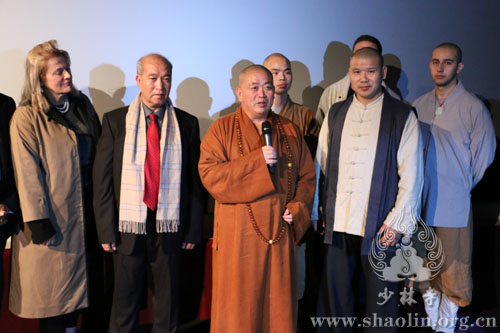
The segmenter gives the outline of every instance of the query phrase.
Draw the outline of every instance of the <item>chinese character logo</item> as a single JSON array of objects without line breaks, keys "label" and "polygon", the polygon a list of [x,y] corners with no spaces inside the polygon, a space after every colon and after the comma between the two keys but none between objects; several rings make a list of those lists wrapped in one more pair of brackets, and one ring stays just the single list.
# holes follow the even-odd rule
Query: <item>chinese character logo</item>
[{"label": "chinese character logo", "polygon": [[[394,253],[388,251],[388,246],[380,243],[381,234],[377,235],[372,244],[368,258],[371,265],[376,275],[382,280],[393,282],[399,282],[407,279],[411,281],[420,282],[431,280],[435,278],[444,264],[444,255],[441,242],[437,237],[433,229],[426,225],[421,219],[416,219],[412,213],[411,224],[403,224],[404,219],[399,218],[396,224],[396,230],[398,230],[404,235],[399,242],[395,245],[396,249],[395,253],[389,261],[388,254]],[[426,255],[423,253],[423,258],[417,254],[416,244],[418,244],[420,249],[425,249]]]}]

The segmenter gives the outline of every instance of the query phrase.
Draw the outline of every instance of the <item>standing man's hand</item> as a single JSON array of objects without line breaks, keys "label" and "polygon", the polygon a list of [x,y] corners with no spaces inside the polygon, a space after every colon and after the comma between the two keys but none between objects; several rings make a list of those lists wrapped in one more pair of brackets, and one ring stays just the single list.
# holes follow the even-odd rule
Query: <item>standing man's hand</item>
[{"label": "standing man's hand", "polygon": [[381,238],[380,239],[380,244],[384,246],[392,246],[396,244],[399,240],[401,238],[401,234],[395,229],[383,224],[380,229],[379,228],[378,234],[382,234]]},{"label": "standing man's hand", "polygon": [[4,225],[7,221],[7,217],[9,213],[9,209],[7,205],[3,204],[0,204],[0,226]]},{"label": "standing man's hand", "polygon": [[289,210],[287,209],[286,209],[282,216],[283,220],[289,224],[292,224],[293,222],[293,216]]},{"label": "standing man's hand", "polygon": [[40,245],[49,246],[53,245],[55,243],[56,239],[56,235],[53,235],[52,237],[40,244]]},{"label": "standing man's hand", "polygon": [[325,227],[326,225],[326,221],[324,220],[311,220],[314,231],[320,235],[324,236]]},{"label": "standing man's hand", "polygon": [[277,163],[277,153],[273,146],[263,146],[262,149],[263,154],[266,162],[266,164],[273,164]]},{"label": "standing man's hand", "polygon": [[182,249],[190,250],[194,249],[195,245],[194,243],[182,243]]},{"label": "standing man's hand", "polygon": [[111,252],[109,253],[116,251],[116,243],[114,242],[110,242],[112,243],[105,243],[101,244],[102,247],[105,252]]}]

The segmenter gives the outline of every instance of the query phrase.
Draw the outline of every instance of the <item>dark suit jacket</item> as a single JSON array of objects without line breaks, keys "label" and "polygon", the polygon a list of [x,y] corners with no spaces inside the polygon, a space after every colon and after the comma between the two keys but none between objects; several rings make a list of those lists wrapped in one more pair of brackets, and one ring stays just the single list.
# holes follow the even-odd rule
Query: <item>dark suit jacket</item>
[{"label": "dark suit jacket", "polygon": [[[118,225],[120,188],[123,151],[125,135],[125,119],[129,107],[123,107],[107,113],[103,116],[102,133],[97,146],[93,172],[94,194],[94,208],[99,241],[101,243],[117,242],[117,251],[122,254],[129,255],[133,251],[137,235],[129,233],[122,233],[118,231]],[[161,233],[162,241],[162,247],[165,253],[176,253],[180,251],[182,242],[193,243],[199,243],[201,239],[203,210],[206,193],[201,183],[197,168],[200,151],[200,145],[199,126],[197,118],[175,107],[175,111],[181,134],[182,154],[181,188],[180,211],[180,227],[178,233]]]},{"label": "dark suit jacket", "polygon": [[[6,95],[0,94],[0,174],[0,203],[7,205],[19,217],[19,202],[16,188],[12,163],[9,130],[9,126],[10,120],[14,112],[16,106],[14,100]],[[10,233],[10,228],[6,225],[0,229],[0,235],[7,237]]]}]

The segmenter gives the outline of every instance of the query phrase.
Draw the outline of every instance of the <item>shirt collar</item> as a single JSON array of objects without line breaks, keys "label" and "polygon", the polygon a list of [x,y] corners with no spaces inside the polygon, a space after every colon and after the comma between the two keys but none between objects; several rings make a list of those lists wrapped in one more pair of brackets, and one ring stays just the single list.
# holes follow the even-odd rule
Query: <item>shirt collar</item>
[{"label": "shirt collar", "polygon": [[[459,79],[458,82],[450,94],[445,100],[443,103],[447,103],[445,102],[448,101],[448,103],[453,100],[456,96],[460,96],[465,90],[465,89],[461,81]],[[434,97],[435,102],[437,101],[436,94],[436,89],[434,89],[433,97]]]},{"label": "shirt collar", "polygon": [[[162,121],[165,111],[165,109],[168,105],[164,105],[161,109],[156,112],[152,111],[148,106],[141,101],[142,106],[145,114],[146,119],[147,118],[151,115],[149,114],[155,113],[160,121],[161,119]],[[167,103],[168,104],[168,100]]]},{"label": "shirt collar", "polygon": [[359,101],[356,96],[356,94],[353,95],[353,103],[359,107],[366,108],[366,109],[374,107],[378,106],[377,105],[382,103],[384,96],[384,92],[382,92],[382,93],[377,99],[366,105],[366,106]]}]

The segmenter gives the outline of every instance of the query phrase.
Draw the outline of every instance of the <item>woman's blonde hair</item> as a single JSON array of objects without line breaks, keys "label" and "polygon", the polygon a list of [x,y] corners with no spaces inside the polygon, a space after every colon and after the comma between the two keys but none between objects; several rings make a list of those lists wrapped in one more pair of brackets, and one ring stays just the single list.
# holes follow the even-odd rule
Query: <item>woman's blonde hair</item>
[{"label": "woman's blonde hair", "polygon": [[[50,104],[47,99],[43,94],[42,85],[42,76],[46,74],[48,60],[54,57],[62,57],[66,62],[69,68],[71,63],[69,55],[66,51],[59,49],[56,40],[51,40],[35,46],[34,48],[30,50],[27,56],[25,66],[25,79],[20,104],[20,106],[24,106],[29,105],[38,110],[43,111],[50,109]],[[72,93],[75,94],[76,90],[72,84]]]}]

